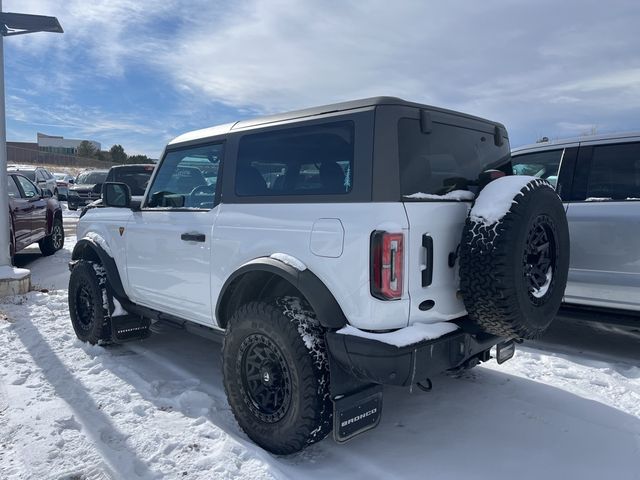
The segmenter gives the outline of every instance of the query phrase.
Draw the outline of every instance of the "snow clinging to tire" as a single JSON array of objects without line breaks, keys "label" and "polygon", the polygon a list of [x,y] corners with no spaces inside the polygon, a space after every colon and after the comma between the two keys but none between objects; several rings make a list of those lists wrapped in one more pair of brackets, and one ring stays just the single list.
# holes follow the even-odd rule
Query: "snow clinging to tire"
[{"label": "snow clinging to tire", "polygon": [[507,176],[495,181],[491,182],[483,189],[482,193],[477,199],[469,215],[471,220],[488,225],[494,224],[501,220],[507,213],[523,189],[531,189],[534,185],[547,184],[546,181],[536,177],[526,176]]},{"label": "snow clinging to tire", "polygon": [[487,185],[481,192],[466,221],[460,246],[460,290],[470,319],[487,333],[510,338],[535,338],[543,333],[556,315],[563,297],[569,267],[569,237],[567,221],[562,202],[549,183],[534,177],[512,176],[497,179]]}]

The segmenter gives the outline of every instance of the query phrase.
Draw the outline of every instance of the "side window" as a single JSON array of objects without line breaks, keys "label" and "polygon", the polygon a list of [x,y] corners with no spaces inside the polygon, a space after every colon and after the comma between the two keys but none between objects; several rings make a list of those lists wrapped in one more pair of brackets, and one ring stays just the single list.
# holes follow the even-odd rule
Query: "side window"
[{"label": "side window", "polygon": [[587,188],[587,200],[640,200],[640,143],[629,143],[627,144],[603,145],[594,146],[593,150],[591,166]]},{"label": "side window", "polygon": [[520,155],[512,157],[513,173],[516,175],[526,175],[533,176],[545,179],[555,187],[557,184],[559,167],[565,149],[558,150],[550,150],[527,154]]},{"label": "side window", "polygon": [[222,156],[222,143],[203,146],[195,146],[168,152],[162,162],[152,185],[146,206],[152,208],[182,208],[209,209],[213,208],[218,181],[218,175],[219,167]]},{"label": "side window", "polygon": [[336,195],[350,193],[353,183],[354,137],[354,123],[350,121],[343,121],[269,132],[245,135],[240,140],[235,182],[235,193],[240,196],[327,195]]},{"label": "side window", "polygon": [[8,193],[9,197],[14,198],[20,198],[21,196],[18,188],[16,184],[13,176],[9,175],[7,177],[8,184],[7,185]]},{"label": "side window", "polygon": [[40,196],[38,189],[33,183],[24,177],[20,176],[15,177],[22,188],[26,198],[32,198]]},{"label": "side window", "polygon": [[40,170],[36,170],[36,181],[39,182],[45,181],[45,177],[42,171]]}]

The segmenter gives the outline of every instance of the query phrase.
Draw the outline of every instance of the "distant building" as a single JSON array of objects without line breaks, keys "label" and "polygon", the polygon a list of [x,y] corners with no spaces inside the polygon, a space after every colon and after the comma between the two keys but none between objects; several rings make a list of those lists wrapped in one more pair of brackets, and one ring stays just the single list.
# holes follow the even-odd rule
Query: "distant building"
[{"label": "distant building", "polygon": [[[86,167],[90,166],[94,167],[107,166],[103,161],[96,159],[81,158],[77,156],[79,145],[85,140],[66,139],[61,136],[55,136],[37,133],[37,143],[27,142],[7,142],[7,164],[30,164],[81,165]],[[86,140],[90,142],[98,153],[101,149],[101,143],[94,141]]]},{"label": "distant building", "polygon": [[[37,133],[37,140],[38,150],[42,152],[67,155],[77,155],[78,147],[84,140],[66,139],[61,136],[53,136],[40,133]],[[99,142],[88,140],[94,147],[96,151],[101,151],[101,145]]]}]

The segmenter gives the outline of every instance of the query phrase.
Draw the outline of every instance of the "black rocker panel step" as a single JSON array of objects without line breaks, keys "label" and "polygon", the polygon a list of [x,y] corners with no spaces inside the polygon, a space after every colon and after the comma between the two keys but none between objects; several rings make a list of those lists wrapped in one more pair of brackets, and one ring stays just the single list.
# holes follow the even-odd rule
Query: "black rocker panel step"
[{"label": "black rocker panel step", "polygon": [[150,334],[150,320],[139,316],[131,315],[111,317],[111,325],[112,341],[115,343],[120,343],[128,341],[147,338]]}]

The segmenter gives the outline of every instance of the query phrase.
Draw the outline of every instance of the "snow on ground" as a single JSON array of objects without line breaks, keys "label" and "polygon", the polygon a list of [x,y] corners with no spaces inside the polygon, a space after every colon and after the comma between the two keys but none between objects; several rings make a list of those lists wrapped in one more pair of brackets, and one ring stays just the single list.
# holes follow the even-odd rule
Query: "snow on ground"
[{"label": "snow on ground", "polygon": [[328,439],[296,455],[278,458],[253,445],[235,423],[224,395],[220,370],[220,345],[164,325],[147,340],[108,348],[84,345],[75,338],[68,316],[64,277],[72,241],[68,241],[64,252],[29,262],[37,283],[47,281],[35,274],[42,269],[55,279],[50,290],[6,299],[0,306],[0,415],[0,479],[169,479],[268,478],[301,479],[352,478],[356,479],[423,478],[445,479],[514,477],[520,479],[640,479],[640,370],[637,360],[594,357],[587,353],[559,353],[531,346],[520,348],[512,360],[500,366],[492,362],[464,373],[460,378],[441,376],[433,379],[433,392],[395,388],[386,388],[381,426],[341,446]]}]

